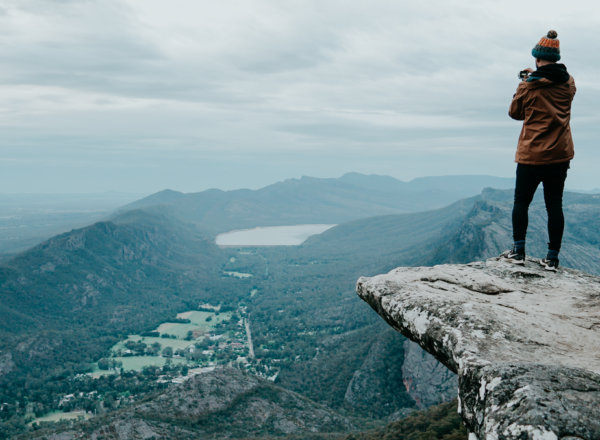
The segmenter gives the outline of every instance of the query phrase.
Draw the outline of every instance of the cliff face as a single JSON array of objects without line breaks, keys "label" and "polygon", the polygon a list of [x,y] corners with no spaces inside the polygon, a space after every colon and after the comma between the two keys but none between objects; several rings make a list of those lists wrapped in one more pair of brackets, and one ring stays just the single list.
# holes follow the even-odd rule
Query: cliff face
[{"label": "cliff face", "polygon": [[457,382],[457,376],[441,364],[432,356],[428,353],[424,351],[415,343],[409,340],[405,340],[404,345],[404,361],[401,368],[404,386],[409,394],[415,401],[417,408],[422,409],[444,402],[452,401],[456,396]]},{"label": "cliff face", "polygon": [[394,328],[417,343],[458,375],[459,410],[471,434],[470,439],[503,440],[516,439],[549,440],[600,439],[600,278],[564,268],[557,273],[546,272],[534,261],[529,259],[523,268],[493,258],[483,262],[455,265],[396,269],[387,274],[358,280],[357,289],[359,296],[367,302]]}]

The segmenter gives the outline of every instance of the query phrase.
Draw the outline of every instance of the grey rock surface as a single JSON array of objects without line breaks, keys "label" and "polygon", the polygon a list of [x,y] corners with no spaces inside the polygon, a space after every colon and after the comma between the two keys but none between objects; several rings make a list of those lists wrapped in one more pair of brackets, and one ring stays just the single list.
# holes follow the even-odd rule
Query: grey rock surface
[{"label": "grey rock surface", "polygon": [[536,261],[528,260],[523,268],[494,258],[486,261],[462,265],[443,265],[431,267],[399,268],[387,274],[358,280],[356,292],[394,328],[417,343],[459,376],[459,409],[473,439],[499,440],[520,439],[544,440],[573,439],[600,440],[600,278],[574,270],[562,269],[557,273],[546,272]]}]

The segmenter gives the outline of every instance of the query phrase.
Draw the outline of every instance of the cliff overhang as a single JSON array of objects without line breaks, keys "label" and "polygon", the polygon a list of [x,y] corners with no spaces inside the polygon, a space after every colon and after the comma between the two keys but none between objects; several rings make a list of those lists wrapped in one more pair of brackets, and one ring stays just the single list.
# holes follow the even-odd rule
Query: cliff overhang
[{"label": "cliff overhang", "polygon": [[600,439],[600,278],[570,269],[562,269],[557,273],[545,271],[536,261],[528,260],[525,266],[516,266],[496,258],[464,265],[444,265],[429,267],[398,268],[386,274],[357,280],[357,293],[394,328],[429,352],[459,377],[459,410],[470,433],[470,439],[503,440],[519,439],[550,440]]}]

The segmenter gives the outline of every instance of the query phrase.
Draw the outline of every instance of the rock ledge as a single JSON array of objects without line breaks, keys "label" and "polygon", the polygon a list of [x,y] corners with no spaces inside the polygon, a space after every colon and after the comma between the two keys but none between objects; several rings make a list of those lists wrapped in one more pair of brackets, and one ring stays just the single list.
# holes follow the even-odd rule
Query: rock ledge
[{"label": "rock ledge", "polygon": [[547,272],[533,260],[528,260],[524,268],[495,259],[463,265],[443,265],[431,267],[398,268],[385,275],[358,279],[357,293],[394,328],[417,343],[459,376],[459,410],[470,432],[470,439],[503,440],[515,439],[550,440],[600,440],[600,278],[574,270],[562,269],[557,273]]}]

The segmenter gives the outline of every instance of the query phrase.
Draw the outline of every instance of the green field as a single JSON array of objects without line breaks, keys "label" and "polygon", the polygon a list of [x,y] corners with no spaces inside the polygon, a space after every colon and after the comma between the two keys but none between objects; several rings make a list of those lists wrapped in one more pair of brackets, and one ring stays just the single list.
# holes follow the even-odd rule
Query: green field
[{"label": "green field", "polygon": [[[178,339],[184,339],[187,335],[189,331],[205,333],[212,331],[217,323],[231,319],[231,313],[220,313],[218,316],[215,312],[195,311],[191,311],[189,312],[181,313],[176,317],[186,319],[190,319],[190,324],[172,323],[164,323],[159,326],[157,330],[160,334],[166,333],[171,335],[175,335]],[[210,321],[206,320],[210,317]]]},{"label": "green field", "polygon": [[[130,370],[141,371],[145,367],[152,366],[161,367],[165,365],[168,359],[160,356],[129,356],[127,357],[115,357],[114,359],[118,361],[122,362],[123,366],[122,368],[126,371]],[[171,358],[172,364],[178,364],[187,363],[186,359],[182,358]]]}]

